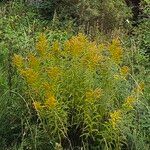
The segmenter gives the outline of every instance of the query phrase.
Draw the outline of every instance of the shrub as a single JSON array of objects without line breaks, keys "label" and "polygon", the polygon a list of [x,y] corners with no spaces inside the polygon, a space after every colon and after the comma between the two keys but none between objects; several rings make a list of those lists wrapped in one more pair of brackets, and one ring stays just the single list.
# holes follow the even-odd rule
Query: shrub
[{"label": "shrub", "polygon": [[127,18],[131,17],[129,13],[130,11],[126,4],[124,0],[119,0],[115,1],[109,0],[86,0],[82,1],[76,0],[56,0],[50,1],[46,0],[38,4],[38,8],[43,12],[40,14],[45,14],[45,16],[43,17],[49,18],[49,16],[52,20],[54,14],[57,13],[57,14],[61,21],[62,21],[67,18],[72,18],[77,24],[77,26],[82,26],[87,33],[92,32],[93,29],[98,28],[103,31],[108,32],[114,30],[115,28],[119,28],[123,26]]},{"label": "shrub", "polygon": [[107,44],[97,44],[99,43],[89,41],[87,37],[80,33],[78,35],[74,36],[67,40],[60,42],[57,39],[50,44],[46,36],[43,32],[39,37],[34,50],[26,55],[25,57],[15,54],[13,58],[13,63],[17,68],[18,72],[22,78],[26,81],[27,87],[26,93],[29,95],[28,102],[31,107],[37,113],[40,126],[49,139],[53,147],[61,145],[65,148],[83,147],[85,149],[94,149],[96,148],[101,149],[110,148],[119,149],[127,145],[126,135],[126,131],[129,131],[134,117],[136,106],[139,102],[144,89],[144,83],[139,83],[135,80],[130,71],[130,66],[124,65],[123,61],[125,52],[122,47],[119,39],[113,39],[111,43]]}]

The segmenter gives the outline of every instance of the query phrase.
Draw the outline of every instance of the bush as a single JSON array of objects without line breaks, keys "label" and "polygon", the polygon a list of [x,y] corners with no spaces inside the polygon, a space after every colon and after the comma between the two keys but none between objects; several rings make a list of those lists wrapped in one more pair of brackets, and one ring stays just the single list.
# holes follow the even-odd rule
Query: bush
[{"label": "bush", "polygon": [[84,147],[84,149],[92,149],[96,148],[101,149],[110,148],[108,149],[126,147],[127,143],[127,136],[126,131],[130,131],[134,117],[134,113],[136,109],[136,105],[140,103],[140,98],[144,88],[144,83],[138,83],[133,77],[130,71],[130,66],[123,65],[124,51],[118,39],[114,39],[111,43],[106,45],[102,44],[98,44],[95,42],[90,42],[86,36],[81,33],[67,40],[60,42],[57,40],[52,43],[48,42],[46,35],[42,33],[37,41],[35,49],[24,57],[20,55],[15,54],[13,58],[13,63],[17,68],[19,74],[26,82],[26,92],[28,95],[28,103],[37,114],[38,118],[38,123],[44,134],[46,134],[52,147],[63,145],[63,148],[67,148]]},{"label": "bush", "polygon": [[91,29],[98,28],[103,31],[108,32],[113,30],[113,29],[122,27],[125,23],[125,20],[130,17],[131,17],[129,13],[130,11],[123,0],[114,1],[110,0],[87,0],[83,1],[75,0],[74,1],[70,0],[58,0],[50,1],[46,0],[41,3],[37,4],[41,11],[41,14],[45,14],[45,17],[50,17],[52,20],[54,13],[55,15],[55,11],[62,22],[65,18],[72,18],[78,26],[82,26],[87,33],[92,31],[90,30],[93,30]]}]

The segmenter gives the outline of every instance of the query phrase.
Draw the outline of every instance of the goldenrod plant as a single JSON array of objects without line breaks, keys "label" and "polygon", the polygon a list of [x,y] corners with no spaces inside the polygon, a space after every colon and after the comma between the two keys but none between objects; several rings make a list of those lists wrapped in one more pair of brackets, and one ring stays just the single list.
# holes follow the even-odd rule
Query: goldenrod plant
[{"label": "goldenrod plant", "polygon": [[[144,84],[134,81],[135,87],[131,85],[129,78],[132,74],[130,72],[130,66],[123,65],[124,50],[120,42],[119,38],[113,39],[111,43],[107,45],[102,43],[91,42],[84,34],[80,33],[63,42],[55,41],[51,43],[47,39],[46,34],[41,33],[35,45],[35,50],[29,53],[24,57],[20,55],[14,54],[13,63],[21,77],[25,80],[28,86],[28,93],[35,111],[37,114],[43,127],[48,133],[48,135],[54,145],[58,143],[63,145],[64,140],[68,143],[67,147],[72,148],[76,146],[84,147],[84,149],[88,149],[90,143],[89,139],[100,149],[112,148],[121,149],[122,144],[126,139],[123,135],[124,125],[125,127],[124,119],[132,114],[136,105],[140,100],[140,96],[144,88]],[[75,136],[70,129],[76,130],[80,130],[77,141],[80,140],[80,145],[76,145],[71,136]],[[120,89],[120,84],[125,87]],[[130,85],[131,89],[126,86],[126,84]],[[125,90],[129,93],[124,93]]]}]

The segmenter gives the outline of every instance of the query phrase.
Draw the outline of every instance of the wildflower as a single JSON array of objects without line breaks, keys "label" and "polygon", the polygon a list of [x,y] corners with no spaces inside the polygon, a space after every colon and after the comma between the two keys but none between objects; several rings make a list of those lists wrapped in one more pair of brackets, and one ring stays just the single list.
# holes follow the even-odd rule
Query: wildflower
[{"label": "wildflower", "polygon": [[15,54],[14,55],[12,61],[13,63],[16,67],[21,68],[23,65],[23,57],[19,55]]},{"label": "wildflower", "polygon": [[119,64],[121,60],[123,53],[122,46],[121,48],[120,41],[118,39],[114,39],[113,38],[112,43],[109,47],[110,48],[108,48],[111,54],[111,58],[113,59],[115,63]]},{"label": "wildflower", "polygon": [[101,97],[103,93],[102,89],[96,88],[98,89],[92,90],[90,90],[86,92],[86,101],[93,101]]},{"label": "wildflower", "polygon": [[39,37],[38,42],[36,44],[36,48],[40,55],[41,54],[42,55],[46,53],[46,51],[48,48],[48,42],[45,35],[42,33]]},{"label": "wildflower", "polygon": [[81,54],[84,50],[86,46],[87,42],[86,36],[82,35],[84,34],[79,33],[78,35],[73,37],[69,40],[67,40],[64,44],[64,50],[71,54],[73,56],[77,56]]},{"label": "wildflower", "polygon": [[55,78],[59,76],[60,74],[60,69],[57,67],[53,67],[49,69],[47,69],[48,76],[51,78]]},{"label": "wildflower", "polygon": [[121,75],[125,76],[129,73],[130,69],[126,66],[123,66],[120,70]]},{"label": "wildflower", "polygon": [[33,54],[29,54],[28,56],[29,62],[31,68],[34,68],[39,66],[39,61]]},{"label": "wildflower", "polygon": [[20,72],[23,77],[25,77],[25,79],[26,79],[28,84],[32,84],[36,82],[38,78],[38,73],[34,71],[35,70],[28,68],[30,69],[21,70]]},{"label": "wildflower", "polygon": [[60,52],[59,42],[57,41],[55,41],[52,46],[51,50],[53,50],[51,51],[55,53],[53,54],[58,54],[59,50]]},{"label": "wildflower", "polygon": [[45,106],[48,108],[52,108],[56,106],[56,101],[55,97],[49,94],[47,97],[46,101],[45,102]]},{"label": "wildflower", "polygon": [[113,129],[116,129],[117,125],[120,123],[121,119],[121,110],[117,110],[111,113],[110,114],[110,121],[112,125]]},{"label": "wildflower", "polygon": [[128,96],[126,99],[124,104],[122,105],[125,106],[127,108],[132,110],[133,108],[133,106],[136,101],[136,99],[132,96]]},{"label": "wildflower", "polygon": [[51,91],[52,90],[52,86],[47,82],[46,82],[42,84],[42,88],[47,92]]},{"label": "wildflower", "polygon": [[33,104],[35,108],[37,111],[41,110],[42,107],[40,102],[36,101],[34,102],[33,103]]}]

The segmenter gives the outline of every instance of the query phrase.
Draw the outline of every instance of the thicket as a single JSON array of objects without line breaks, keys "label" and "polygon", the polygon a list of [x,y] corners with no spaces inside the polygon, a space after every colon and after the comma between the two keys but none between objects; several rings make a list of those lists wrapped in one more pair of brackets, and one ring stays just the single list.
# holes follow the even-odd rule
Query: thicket
[{"label": "thicket", "polygon": [[53,16],[57,15],[61,21],[65,20],[66,19],[71,19],[79,26],[84,29],[85,32],[89,33],[94,32],[94,29],[97,28],[102,31],[109,32],[116,28],[122,28],[126,24],[126,19],[132,16],[130,8],[127,6],[124,0],[119,0],[115,1],[109,0],[80,0],[56,0],[48,1],[50,0],[46,0],[41,2],[40,2],[35,6],[40,9],[38,10],[40,11],[42,16],[48,19],[53,19]]},{"label": "thicket", "polygon": [[[147,150],[150,148],[149,142],[150,116],[149,100],[150,98],[149,57],[149,19],[147,18],[149,11],[149,2],[144,0],[141,5],[141,9],[143,8],[146,17],[141,21],[137,27],[132,27],[132,23],[130,19],[132,14],[123,1],[113,1],[109,0],[103,1],[98,0],[94,1],[62,1],[47,1],[35,3],[31,1],[27,3],[23,1],[13,1],[1,3],[0,12],[0,117],[0,149],[20,150],[25,149],[46,150],[50,149],[54,150],[65,149],[83,149],[88,150],[105,149],[109,150],[116,149],[138,150],[142,149]],[[41,17],[41,12],[46,15]],[[50,20],[45,17],[50,16]]]}]

